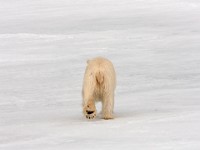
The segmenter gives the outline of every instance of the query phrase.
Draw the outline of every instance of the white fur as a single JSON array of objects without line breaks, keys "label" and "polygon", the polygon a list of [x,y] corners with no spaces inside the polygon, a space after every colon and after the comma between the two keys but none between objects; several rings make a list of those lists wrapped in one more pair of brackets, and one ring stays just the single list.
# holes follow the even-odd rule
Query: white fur
[{"label": "white fur", "polygon": [[85,116],[89,119],[92,119],[96,117],[96,112],[95,101],[101,101],[102,103],[102,114],[104,119],[112,119],[113,117],[114,97],[114,93],[116,85],[116,77],[114,68],[112,63],[107,59],[100,57],[98,57],[87,61],[88,65],[87,65],[84,77],[82,94],[83,98],[83,112]]}]

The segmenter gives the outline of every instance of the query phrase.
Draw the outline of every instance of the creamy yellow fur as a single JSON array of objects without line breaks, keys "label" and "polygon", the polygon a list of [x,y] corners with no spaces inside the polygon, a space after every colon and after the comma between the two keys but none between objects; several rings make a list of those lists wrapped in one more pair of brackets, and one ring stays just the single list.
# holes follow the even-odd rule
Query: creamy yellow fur
[{"label": "creamy yellow fur", "polygon": [[92,119],[96,117],[96,111],[95,102],[97,101],[101,101],[102,103],[102,114],[104,119],[112,119],[113,117],[114,97],[114,93],[116,85],[116,77],[114,68],[112,63],[107,59],[100,57],[98,57],[87,61],[87,65],[84,77],[82,93],[83,101],[83,112],[87,119]]}]

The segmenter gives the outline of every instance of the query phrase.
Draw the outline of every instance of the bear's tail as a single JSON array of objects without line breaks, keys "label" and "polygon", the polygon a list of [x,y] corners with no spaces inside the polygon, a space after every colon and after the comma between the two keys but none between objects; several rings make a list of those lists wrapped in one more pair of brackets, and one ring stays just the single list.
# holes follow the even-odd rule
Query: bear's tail
[{"label": "bear's tail", "polygon": [[104,80],[104,78],[103,73],[99,71],[99,72],[96,73],[96,80],[98,84],[102,84]]}]

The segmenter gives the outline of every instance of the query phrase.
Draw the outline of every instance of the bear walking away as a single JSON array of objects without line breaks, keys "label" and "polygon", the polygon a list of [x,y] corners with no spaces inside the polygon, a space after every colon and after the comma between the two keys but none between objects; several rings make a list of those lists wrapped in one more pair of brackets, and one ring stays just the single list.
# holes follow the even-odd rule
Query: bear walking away
[{"label": "bear walking away", "polygon": [[84,77],[82,93],[83,101],[83,113],[87,119],[93,119],[95,118],[97,113],[96,110],[95,102],[99,101],[102,102],[102,117],[105,119],[112,119],[113,117],[114,97],[114,93],[116,85],[116,76],[115,71],[113,65],[108,59],[100,57],[98,57],[87,61],[87,65]]}]

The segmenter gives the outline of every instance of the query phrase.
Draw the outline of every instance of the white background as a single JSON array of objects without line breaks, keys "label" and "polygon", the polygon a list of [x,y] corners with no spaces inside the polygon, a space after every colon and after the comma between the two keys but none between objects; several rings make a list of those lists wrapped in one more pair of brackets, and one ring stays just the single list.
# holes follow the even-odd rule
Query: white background
[{"label": "white background", "polygon": [[[100,150],[104,149],[157,150],[200,150],[200,144],[200,14],[200,2],[195,0],[77,0],[0,0],[0,150],[64,150],[77,149],[86,150],[91,149]],[[86,65],[86,60],[96,56],[104,56],[112,61],[116,69],[118,81],[115,102],[115,119],[107,121],[98,116],[94,121],[86,120],[82,114],[81,101],[81,91],[83,75]],[[100,103],[97,110],[100,111]]]}]

